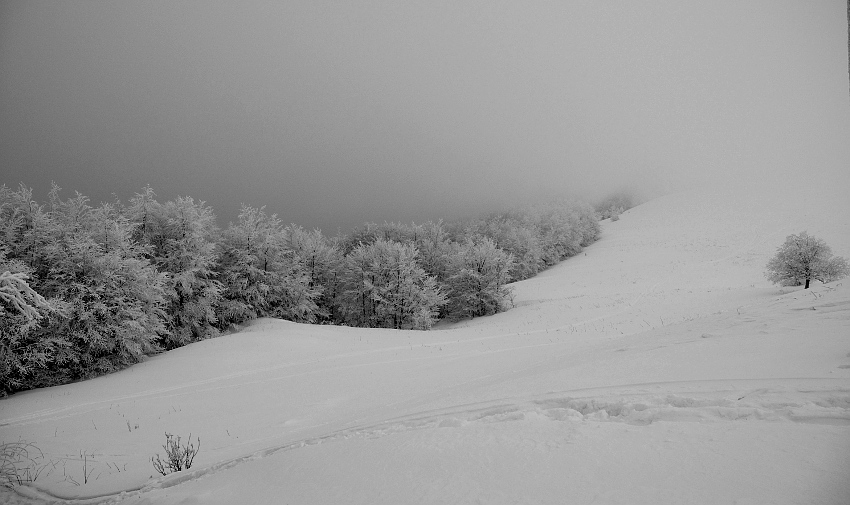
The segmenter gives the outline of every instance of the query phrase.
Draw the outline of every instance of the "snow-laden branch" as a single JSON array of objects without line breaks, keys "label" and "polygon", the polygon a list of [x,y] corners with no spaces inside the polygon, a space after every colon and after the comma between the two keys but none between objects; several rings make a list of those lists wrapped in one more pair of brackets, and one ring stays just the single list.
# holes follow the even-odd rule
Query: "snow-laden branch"
[{"label": "snow-laden branch", "polygon": [[6,312],[6,305],[10,306],[17,312],[23,315],[29,320],[40,320],[42,316],[37,309],[50,309],[46,300],[31,288],[27,282],[28,277],[25,273],[21,272],[12,273],[8,271],[4,271],[0,276],[0,303],[0,315]]}]

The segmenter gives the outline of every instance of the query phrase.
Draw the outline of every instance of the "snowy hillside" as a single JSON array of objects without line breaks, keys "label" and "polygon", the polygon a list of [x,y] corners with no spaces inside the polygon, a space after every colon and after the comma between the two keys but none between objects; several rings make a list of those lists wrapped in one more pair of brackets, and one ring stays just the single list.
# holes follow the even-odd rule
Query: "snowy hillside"
[{"label": "snowy hillside", "polygon": [[[773,287],[763,278],[764,265],[787,235],[805,230],[825,240],[837,255],[850,256],[850,203],[837,187],[811,192],[702,190],[665,196],[625,212],[617,222],[604,222],[602,238],[584,253],[516,286],[514,310],[423,332],[312,326],[268,319],[255,322],[242,332],[177,349],[115,374],[80,383],[21,393],[0,401],[0,440],[35,442],[49,463],[32,487],[0,491],[0,499],[30,504],[30,500],[91,498],[124,505],[196,503],[362,503],[849,503],[850,488],[850,279],[806,289]],[[193,468],[161,478],[149,460],[163,451],[164,432],[202,440]]]}]

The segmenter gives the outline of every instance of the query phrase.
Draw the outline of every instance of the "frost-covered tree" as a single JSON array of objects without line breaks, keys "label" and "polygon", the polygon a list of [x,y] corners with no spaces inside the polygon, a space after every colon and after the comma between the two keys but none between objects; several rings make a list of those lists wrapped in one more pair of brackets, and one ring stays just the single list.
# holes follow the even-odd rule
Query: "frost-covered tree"
[{"label": "frost-covered tree", "polygon": [[826,283],[842,278],[850,274],[850,268],[846,259],[842,257],[833,256],[830,248],[823,240],[809,235],[804,231],[796,235],[789,235],[783,245],[778,248],[776,253],[766,266],[766,276],[771,282],[784,286],[795,286],[804,285],[804,289],[808,289],[811,280],[816,280]]},{"label": "frost-covered tree", "polygon": [[258,317],[268,316],[303,322],[314,322],[318,311],[316,300],[322,289],[311,285],[310,274],[301,260],[286,244],[286,232],[276,215],[267,215],[263,209],[243,206],[237,223],[232,223],[224,232],[220,243],[221,259],[219,268],[221,281],[224,287],[220,313],[223,325],[238,323]]},{"label": "frost-covered tree", "polygon": [[490,238],[497,247],[511,254],[513,261],[510,274],[512,280],[523,280],[534,276],[545,267],[543,246],[539,232],[534,223],[519,209],[508,213],[496,214],[487,217],[475,226],[475,233],[469,238],[474,239],[478,236]]},{"label": "frost-covered tree", "polygon": [[343,276],[343,291],[340,298],[341,311],[345,316],[346,323],[355,326],[380,327],[402,329],[428,329],[436,320],[440,307],[446,304],[446,297],[433,278],[418,265],[416,248],[411,244],[405,244],[380,238],[369,244],[362,244],[353,250],[346,258]]},{"label": "frost-covered tree", "polygon": [[161,204],[155,200],[155,194],[149,186],[132,198],[125,212],[135,227],[134,237],[146,246],[148,258],[160,272],[166,274],[164,290],[166,301],[166,330],[165,345],[169,348],[179,347],[193,341],[213,337],[218,334],[216,309],[221,297],[222,285],[216,278],[215,268],[218,260],[215,240],[218,232],[213,211],[202,201],[197,203],[190,197],[183,197]]},{"label": "frost-covered tree", "polygon": [[232,223],[224,230],[218,243],[219,249],[218,277],[223,287],[219,313],[219,325],[225,327],[267,315],[270,309],[275,303],[277,296],[273,293],[278,260],[280,223],[276,216],[267,216],[263,210],[249,207],[243,205],[237,223]]},{"label": "frost-covered tree", "polygon": [[579,253],[583,248],[588,246],[597,240],[601,231],[598,216],[592,206],[584,202],[563,200],[533,207],[529,212],[540,231],[541,239],[544,244],[544,249],[551,249],[549,255],[556,263]]},{"label": "frost-covered tree", "polygon": [[489,315],[501,312],[507,309],[512,299],[512,290],[508,285],[513,259],[511,255],[499,249],[491,239],[483,237],[475,241],[469,240],[461,246],[457,254],[453,256],[450,267],[450,276],[447,281],[449,301],[447,309],[448,318],[461,319]]},{"label": "frost-covered tree", "polygon": [[578,225],[581,233],[581,247],[586,247],[598,240],[601,232],[598,216],[592,206],[585,202],[574,202],[570,207],[576,213]]},{"label": "frost-covered tree", "polygon": [[379,225],[376,223],[366,223],[353,229],[349,233],[344,235],[339,238],[339,245],[341,253],[347,257],[354,249],[363,244],[367,245],[372,243],[379,238],[380,234]]},{"label": "frost-covered tree", "polygon": [[51,317],[59,315],[58,303],[46,299],[32,286],[39,281],[34,275],[37,266],[46,272],[49,261],[44,257],[42,246],[50,241],[48,232],[50,220],[42,205],[33,200],[31,189],[22,186],[16,191],[2,185],[0,189],[0,283],[0,362],[0,396],[16,391],[49,383],[49,368],[62,361],[62,357],[69,345],[65,340],[43,333],[43,326]]},{"label": "frost-covered tree", "polygon": [[35,337],[34,332],[45,317],[55,312],[55,307],[28,285],[29,277],[26,266],[17,261],[7,261],[4,251],[0,251],[0,396],[28,387],[27,381],[53,361],[57,339],[42,339]]},{"label": "frost-covered tree", "polygon": [[346,255],[361,244],[370,244],[379,239],[407,244],[416,243],[419,227],[402,223],[384,222],[383,224],[367,223],[355,228],[340,240],[340,249]]},{"label": "frost-covered tree", "polygon": [[339,294],[340,288],[343,257],[335,243],[327,238],[317,229],[309,232],[294,224],[285,228],[283,234],[284,245],[292,254],[294,259],[299,266],[307,275],[307,288],[318,295],[314,298],[315,308],[311,322],[329,322],[337,319],[336,308],[336,300]]},{"label": "frost-covered tree", "polygon": [[58,327],[47,328],[55,336],[61,336],[73,345],[75,356],[62,368],[71,374],[70,379],[87,378],[112,372],[139,361],[146,355],[159,350],[158,342],[165,333],[163,285],[166,278],[155,270],[144,256],[144,250],[131,239],[133,225],[112,206],[105,204],[96,209],[89,207],[87,198],[78,193],[75,197],[64,200],[58,199],[58,187],[50,195],[50,213],[54,223],[50,244],[43,248],[51,267],[40,283],[43,294],[63,301],[65,318]]},{"label": "frost-covered tree", "polygon": [[472,233],[468,233],[466,237],[485,236],[493,240],[497,247],[512,254],[514,261],[510,276],[513,281],[529,278],[541,271],[579,252],[598,238],[600,231],[597,214],[589,204],[579,202],[555,201],[490,215],[469,225]]},{"label": "frost-covered tree", "polygon": [[438,283],[444,284],[449,275],[449,266],[451,259],[458,252],[458,244],[453,241],[444,226],[442,221],[434,222],[430,221],[416,226],[415,245],[418,251],[418,262],[428,274],[434,277]]},{"label": "frost-covered tree", "polygon": [[44,247],[52,240],[47,230],[52,226],[50,217],[44,206],[35,201],[31,189],[21,185],[18,190],[13,190],[3,185],[0,190],[0,243],[10,259],[17,259],[23,262],[37,278],[47,271],[49,265],[43,254]]},{"label": "frost-covered tree", "polygon": [[[552,266],[565,259],[575,255],[582,250],[585,240],[583,224],[581,220],[582,215],[581,210],[562,202],[529,209],[529,217],[537,230],[541,244],[543,261],[546,267]],[[592,223],[596,223],[596,219],[592,219]]]},{"label": "frost-covered tree", "polygon": [[111,372],[138,361],[146,355],[157,350],[157,341],[164,332],[162,306],[162,278],[143,256],[143,252],[130,238],[132,227],[110,204],[93,209],[85,196],[79,194],[66,200],[59,198],[59,187],[53,186],[47,206],[35,205],[28,190],[3,193],[0,205],[6,226],[0,248],[10,276],[27,279],[27,285],[47,303],[32,305],[39,317],[28,310],[6,317],[0,323],[7,391],[52,385]]},{"label": "frost-covered tree", "polygon": [[[28,275],[20,270],[13,273],[8,270],[0,272],[0,317],[8,314],[20,314],[28,321],[42,319],[38,309],[49,307],[45,299],[31,288],[27,282]],[[0,255],[0,260],[4,259]]]}]

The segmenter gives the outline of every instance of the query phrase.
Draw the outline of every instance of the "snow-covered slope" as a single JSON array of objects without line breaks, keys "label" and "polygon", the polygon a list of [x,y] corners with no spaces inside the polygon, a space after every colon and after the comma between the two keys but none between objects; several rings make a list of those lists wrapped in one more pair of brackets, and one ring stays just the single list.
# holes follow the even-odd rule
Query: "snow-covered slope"
[{"label": "snow-covered slope", "polygon": [[[514,287],[516,308],[506,313],[418,332],[312,326],[262,319],[239,333],[178,349],[117,374],[81,383],[18,394],[0,402],[0,439],[34,441],[51,463],[34,484],[48,497],[81,498],[101,496],[107,503],[365,503],[849,503],[850,492],[850,279],[808,290],[772,287],[763,277],[763,266],[788,234],[805,230],[824,239],[838,255],[850,256],[850,202],[834,187],[814,193],[707,189],[665,196],[624,213],[618,222],[603,223],[603,237],[583,254]],[[201,449],[191,470],[161,478],[154,472],[149,457],[163,453],[164,432],[201,438]],[[24,500],[6,491],[0,498]]]}]

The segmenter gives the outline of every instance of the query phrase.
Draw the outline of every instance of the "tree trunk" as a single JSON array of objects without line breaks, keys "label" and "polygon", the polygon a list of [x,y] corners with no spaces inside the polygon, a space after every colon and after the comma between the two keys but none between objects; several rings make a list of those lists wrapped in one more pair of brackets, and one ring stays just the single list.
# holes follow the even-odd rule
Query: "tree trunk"
[{"label": "tree trunk", "polygon": [[809,288],[810,280],[811,279],[807,278],[805,280],[805,284],[804,289],[808,289]]}]

